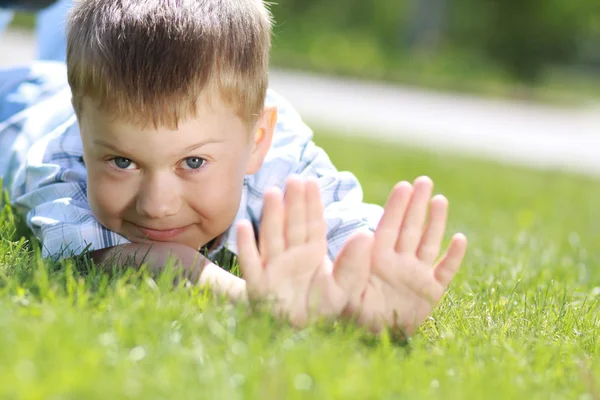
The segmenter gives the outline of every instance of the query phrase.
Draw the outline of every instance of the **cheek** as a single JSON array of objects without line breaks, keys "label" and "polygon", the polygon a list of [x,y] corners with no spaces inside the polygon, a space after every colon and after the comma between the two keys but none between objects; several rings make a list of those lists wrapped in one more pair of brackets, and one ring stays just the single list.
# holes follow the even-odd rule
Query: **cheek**
[{"label": "cheek", "polygon": [[244,177],[244,171],[243,167],[229,164],[227,168],[220,168],[216,171],[203,179],[191,185],[187,191],[188,203],[195,212],[201,215],[206,219],[211,221],[217,225],[226,225],[230,224],[237,213],[239,207]]},{"label": "cheek", "polygon": [[131,201],[130,198],[135,192],[131,183],[113,179],[102,172],[88,173],[88,201],[92,210],[97,219],[105,226],[113,224],[112,220],[120,218],[121,214],[127,209]]},{"label": "cheek", "polygon": [[219,179],[210,184],[194,185],[194,189],[188,193],[189,204],[200,213],[213,218],[217,218],[221,215],[230,213],[231,208],[235,207],[236,209],[239,204],[242,184],[232,179],[226,180]]}]

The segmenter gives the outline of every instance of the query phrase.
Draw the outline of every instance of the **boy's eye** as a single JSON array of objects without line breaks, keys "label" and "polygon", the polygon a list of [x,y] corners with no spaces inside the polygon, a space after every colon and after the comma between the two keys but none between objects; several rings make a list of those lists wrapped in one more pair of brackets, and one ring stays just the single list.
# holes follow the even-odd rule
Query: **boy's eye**
[{"label": "boy's eye", "polygon": [[122,157],[116,157],[111,160],[112,162],[117,168],[122,169],[131,169],[131,167],[135,165],[132,161],[126,158]]},{"label": "boy's eye", "polygon": [[205,161],[204,159],[197,157],[187,157],[183,162],[183,169],[198,169],[202,167],[204,165]]}]

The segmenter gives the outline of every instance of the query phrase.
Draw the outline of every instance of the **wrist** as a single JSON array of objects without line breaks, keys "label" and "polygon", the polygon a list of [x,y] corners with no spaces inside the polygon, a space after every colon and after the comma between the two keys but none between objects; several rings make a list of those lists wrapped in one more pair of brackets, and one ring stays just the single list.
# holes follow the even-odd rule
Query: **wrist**
[{"label": "wrist", "polygon": [[209,285],[217,295],[224,295],[234,301],[247,302],[246,283],[244,280],[226,271],[215,264],[207,260],[203,268],[197,283],[200,285]]}]

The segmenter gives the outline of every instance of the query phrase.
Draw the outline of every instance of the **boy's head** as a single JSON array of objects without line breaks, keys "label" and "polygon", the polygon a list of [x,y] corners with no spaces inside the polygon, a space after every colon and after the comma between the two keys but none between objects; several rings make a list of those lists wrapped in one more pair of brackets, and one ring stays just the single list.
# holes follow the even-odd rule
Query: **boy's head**
[{"label": "boy's head", "polygon": [[269,14],[261,0],[82,0],[76,3],[69,17],[67,64],[74,105],[79,121],[88,176],[88,200],[96,217],[103,225],[133,241],[152,240],[177,242],[198,248],[224,232],[230,225],[238,210],[244,176],[258,171],[269,147],[276,120],[276,109],[264,107],[267,86],[271,23]]}]

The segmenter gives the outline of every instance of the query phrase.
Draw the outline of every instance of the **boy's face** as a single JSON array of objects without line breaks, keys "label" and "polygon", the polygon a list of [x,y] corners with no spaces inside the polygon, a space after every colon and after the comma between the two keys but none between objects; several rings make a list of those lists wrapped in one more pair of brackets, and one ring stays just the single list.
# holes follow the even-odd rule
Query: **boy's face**
[{"label": "boy's face", "polygon": [[95,216],[103,226],[126,237],[133,242],[161,241],[179,243],[198,249],[227,230],[231,225],[239,208],[244,176],[258,171],[269,148],[276,120],[276,109],[266,108],[252,131],[225,105],[218,99],[212,98],[210,103],[200,100],[198,112],[194,118],[179,122],[178,128],[174,130],[163,127],[156,128],[152,125],[143,128],[136,125],[116,120],[97,108],[91,100],[84,99],[80,127],[88,178],[88,201]]}]

